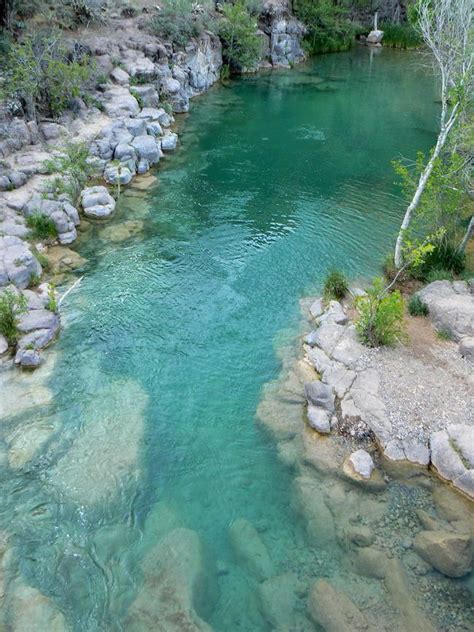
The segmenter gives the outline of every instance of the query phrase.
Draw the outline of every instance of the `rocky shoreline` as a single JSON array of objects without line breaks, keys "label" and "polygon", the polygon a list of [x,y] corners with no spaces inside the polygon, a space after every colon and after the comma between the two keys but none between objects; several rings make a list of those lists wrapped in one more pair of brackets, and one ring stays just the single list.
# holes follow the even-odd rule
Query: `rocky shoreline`
[{"label": "rocky shoreline", "polygon": [[[359,342],[354,325],[347,313],[352,309],[349,301],[344,306],[333,300],[326,307],[321,299],[314,300],[309,309],[316,328],[304,338],[305,361],[317,372],[319,380],[305,383],[305,393],[308,404],[307,416],[309,425],[320,433],[325,434],[333,430],[362,439],[369,437],[375,441],[387,459],[430,467],[464,494],[474,500],[474,402],[471,346],[474,332],[474,283],[466,282],[435,281],[417,294],[428,307],[432,319],[437,328],[450,334],[451,339],[460,341],[459,350],[465,359],[458,358],[455,349],[445,350],[443,359],[434,345],[432,359],[415,357],[403,348],[369,350]],[[393,377],[397,377],[394,389]]]},{"label": "rocky shoreline", "polygon": [[[14,350],[14,363],[22,368],[35,369],[43,362],[42,350],[53,342],[60,330],[60,313],[48,313],[49,299],[56,292],[52,286],[40,281],[81,267],[85,261],[69,248],[87,228],[89,222],[105,220],[113,214],[117,195],[135,176],[145,174],[178,146],[178,135],[173,130],[174,114],[187,112],[192,98],[206,91],[219,80],[223,62],[221,41],[212,32],[206,32],[179,51],[140,28],[140,19],[125,19],[121,17],[112,22],[103,33],[86,30],[80,34],[80,45],[88,51],[103,76],[103,82],[91,96],[95,106],[90,108],[78,98],[75,112],[67,112],[57,121],[29,121],[11,116],[5,107],[0,114],[0,293],[5,286],[25,296],[28,310],[20,318],[20,338]],[[292,16],[287,3],[270,1],[265,4],[260,20],[262,45],[261,68],[289,68],[305,58],[300,44],[305,28]],[[105,181],[109,188],[102,185],[88,187],[81,192],[79,206],[75,207],[68,195],[51,192],[52,177],[44,163],[61,152],[67,142],[83,142],[89,149],[89,163],[94,168],[96,182]],[[28,218],[38,214],[52,221],[57,233],[57,243],[32,239]],[[7,361],[11,350],[6,339],[0,335],[0,358]]]}]

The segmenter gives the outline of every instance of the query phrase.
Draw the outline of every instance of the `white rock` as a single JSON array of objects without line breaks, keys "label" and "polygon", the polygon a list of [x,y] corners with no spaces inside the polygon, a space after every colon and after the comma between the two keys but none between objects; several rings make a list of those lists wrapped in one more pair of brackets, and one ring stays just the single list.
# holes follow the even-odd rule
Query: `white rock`
[{"label": "white rock", "polygon": [[349,456],[349,460],[355,472],[361,476],[366,479],[370,479],[371,476],[374,469],[374,463],[372,458],[368,452],[360,448]]},{"label": "white rock", "polygon": [[310,404],[308,407],[307,414],[308,422],[311,427],[317,431],[322,434],[329,434],[331,430],[330,423],[330,418],[329,413],[325,410],[316,406]]}]

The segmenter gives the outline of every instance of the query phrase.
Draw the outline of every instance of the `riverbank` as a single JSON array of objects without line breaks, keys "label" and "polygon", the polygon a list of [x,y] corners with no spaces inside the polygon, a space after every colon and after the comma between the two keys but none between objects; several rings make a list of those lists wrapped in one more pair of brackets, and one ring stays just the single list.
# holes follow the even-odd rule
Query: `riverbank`
[{"label": "riverbank", "polygon": [[[82,269],[86,261],[69,248],[81,234],[87,233],[92,222],[105,221],[112,215],[121,192],[135,177],[146,173],[178,145],[178,136],[172,128],[175,114],[187,112],[192,98],[206,91],[219,80],[223,62],[221,41],[209,31],[189,42],[184,50],[175,50],[172,45],[149,34],[143,27],[143,17],[126,19],[122,16],[110,19],[107,26],[75,33],[76,43],[90,54],[93,66],[101,70],[101,83],[89,98],[93,108],[76,98],[76,112],[68,111],[55,121],[29,121],[11,116],[5,107],[2,112],[0,154],[0,285],[23,295],[26,306],[19,320],[19,339],[13,343],[0,334],[0,358],[4,364],[13,350],[14,364],[27,369],[36,369],[43,361],[42,350],[53,343],[60,330],[59,303],[53,284],[64,283],[70,271]],[[260,68],[288,68],[305,58],[300,43],[305,29],[291,14],[286,4],[269,2],[261,14],[263,53]],[[61,172],[48,175],[47,163],[67,153],[69,143],[83,143],[90,153],[87,161],[94,174],[91,183],[80,193],[77,205],[64,190],[69,180]],[[58,238],[36,239],[30,221],[40,217],[51,224]]]}]

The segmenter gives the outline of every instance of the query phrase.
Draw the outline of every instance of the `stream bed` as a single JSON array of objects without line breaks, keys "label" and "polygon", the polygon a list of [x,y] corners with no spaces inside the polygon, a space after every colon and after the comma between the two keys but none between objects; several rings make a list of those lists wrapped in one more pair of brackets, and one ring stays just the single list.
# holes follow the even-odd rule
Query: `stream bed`
[{"label": "stream bed", "polygon": [[[10,594],[26,584],[37,588],[64,616],[68,628],[77,632],[210,629],[221,632],[308,631],[316,629],[306,616],[307,593],[315,579],[327,577],[351,596],[381,630],[403,629],[382,581],[353,572],[342,536],[314,543],[308,535],[307,518],[295,502],[294,473],[280,458],[273,435],[256,420],[264,386],[277,379],[301,332],[300,298],[317,293],[327,270],[336,265],[354,280],[377,274],[400,221],[404,202],[398,197],[391,161],[403,155],[411,159],[434,144],[438,107],[433,77],[423,68],[419,54],[358,48],[351,52],[320,57],[293,70],[264,73],[217,87],[193,102],[190,115],[179,120],[181,146],[153,175],[124,191],[112,222],[92,226],[79,243],[79,252],[88,260],[83,281],[65,302],[63,319],[66,325],[45,366],[29,379],[30,397],[38,405],[18,406],[2,425],[1,524],[11,543],[6,573]],[[418,528],[416,507],[435,515],[434,493],[442,487],[426,476],[413,480],[392,476],[383,494],[357,490],[346,507],[339,507],[340,521],[361,513],[362,521],[376,514],[378,539],[387,538],[392,557],[402,556],[412,585],[417,587],[416,604],[438,631],[470,630],[470,581],[449,579],[418,562],[408,540]],[[258,559],[262,541],[271,559],[272,575],[287,579],[275,582],[275,596],[295,592],[290,614],[272,614],[272,584],[263,596],[249,545]],[[179,608],[192,602],[193,629],[184,622],[162,623],[175,607],[153,596],[153,561],[172,576],[168,585],[174,596],[179,584]],[[157,544],[176,530],[186,551],[170,571]],[[11,623],[20,615],[7,600],[6,617]],[[51,625],[36,621],[30,630],[49,632]]]}]

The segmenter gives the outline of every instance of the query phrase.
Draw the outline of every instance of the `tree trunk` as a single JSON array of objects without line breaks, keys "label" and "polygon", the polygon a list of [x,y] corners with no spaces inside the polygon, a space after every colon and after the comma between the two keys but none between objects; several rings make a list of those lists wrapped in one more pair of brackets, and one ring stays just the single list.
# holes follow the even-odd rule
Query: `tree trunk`
[{"label": "tree trunk", "polygon": [[439,156],[446,142],[449,133],[457,118],[457,113],[458,105],[457,103],[450,115],[447,125],[442,126],[435,148],[431,157],[422,173],[421,173],[415,193],[407,209],[397,238],[395,250],[394,262],[396,267],[399,269],[403,262],[402,249],[404,234],[410,224],[413,214],[418,206],[426,185],[433,170],[434,164],[436,160]]},{"label": "tree trunk", "polygon": [[474,216],[472,216],[470,221],[468,227],[461,243],[458,249],[460,252],[464,252],[468,243],[470,239],[474,233]]}]

